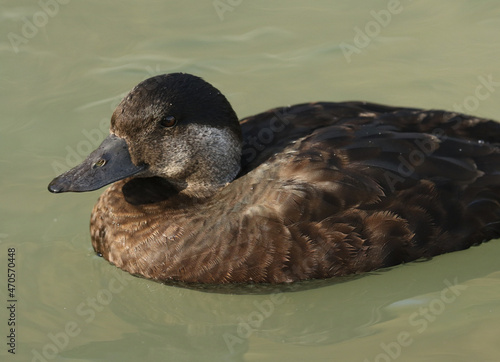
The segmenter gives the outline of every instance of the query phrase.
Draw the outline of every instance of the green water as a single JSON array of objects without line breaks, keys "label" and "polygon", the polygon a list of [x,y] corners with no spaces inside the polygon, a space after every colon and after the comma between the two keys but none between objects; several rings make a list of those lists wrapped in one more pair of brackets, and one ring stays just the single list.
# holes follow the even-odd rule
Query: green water
[{"label": "green water", "polygon": [[[150,75],[179,71],[200,75],[225,93],[241,117],[278,106],[316,100],[367,100],[394,105],[463,110],[468,113],[500,120],[498,105],[500,80],[500,6],[498,1],[429,1],[239,1],[235,0],[205,1],[39,1],[2,0],[0,8],[0,168],[1,203],[0,208],[0,287],[3,306],[0,315],[0,354],[2,361],[457,361],[500,361],[498,329],[500,322],[500,245],[497,241],[420,263],[414,263],[345,283],[303,292],[260,296],[211,294],[165,286],[127,275],[93,254],[88,231],[89,213],[100,192],[62,195],[50,195],[45,188],[52,178],[78,161],[103,138],[112,111],[125,92]],[[10,248],[15,248],[15,303],[9,302],[7,269]],[[15,355],[9,353],[9,319],[15,322]],[[6,308],[14,304],[14,315]]]}]

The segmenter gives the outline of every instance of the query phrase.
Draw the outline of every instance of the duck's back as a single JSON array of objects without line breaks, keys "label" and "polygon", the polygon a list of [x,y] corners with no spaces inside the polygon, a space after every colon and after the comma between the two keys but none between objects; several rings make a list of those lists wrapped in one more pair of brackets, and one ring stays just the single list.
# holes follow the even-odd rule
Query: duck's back
[{"label": "duck's back", "polygon": [[[500,232],[500,146],[500,123],[451,112],[390,107],[360,102],[303,104],[274,110],[242,120],[243,133],[245,137],[242,175],[262,177],[262,186],[255,186],[254,193],[265,195],[259,201],[268,207],[276,209],[288,224],[288,228],[302,247],[295,251],[291,250],[288,257],[295,272],[300,273],[299,265],[305,265],[306,245],[315,256],[307,262],[322,265],[317,271],[322,277],[357,273],[465,248],[497,236]],[[263,176],[271,171],[259,172],[259,168],[277,170],[272,182]],[[301,277],[308,277],[306,270]]]},{"label": "duck's back", "polygon": [[[124,202],[121,188],[127,181],[118,182],[102,196],[93,213],[92,228],[93,246],[109,260],[126,270],[154,279],[209,283],[240,282],[288,282],[306,279],[349,275],[465,248],[496,236],[499,232],[500,188],[500,125],[494,122],[450,112],[400,108],[357,102],[304,104],[272,110],[240,121],[244,138],[241,172],[238,177],[207,202],[192,205],[170,200],[142,205]],[[154,179],[140,181],[140,192],[153,201],[161,185]]]}]

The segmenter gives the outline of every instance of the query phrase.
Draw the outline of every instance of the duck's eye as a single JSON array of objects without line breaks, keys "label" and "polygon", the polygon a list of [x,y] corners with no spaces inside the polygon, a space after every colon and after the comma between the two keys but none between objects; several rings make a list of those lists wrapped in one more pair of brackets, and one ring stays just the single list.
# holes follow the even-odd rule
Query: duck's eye
[{"label": "duck's eye", "polygon": [[160,125],[166,128],[174,127],[177,123],[177,119],[173,116],[167,116],[163,118],[162,118],[160,122]]}]

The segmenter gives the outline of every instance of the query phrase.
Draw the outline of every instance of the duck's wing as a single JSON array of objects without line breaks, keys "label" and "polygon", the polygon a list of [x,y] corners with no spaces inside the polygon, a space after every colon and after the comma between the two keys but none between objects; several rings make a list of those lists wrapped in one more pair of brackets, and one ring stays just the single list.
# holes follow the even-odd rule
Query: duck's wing
[{"label": "duck's wing", "polygon": [[427,179],[440,183],[460,184],[463,190],[470,186],[493,185],[500,182],[499,166],[500,124],[494,121],[447,111],[391,107],[362,102],[327,103],[321,102],[274,109],[243,120],[242,124],[244,139],[241,174],[245,174],[267,162],[282,163],[285,159],[296,164],[298,159],[312,161],[320,157],[326,169],[333,168],[346,172],[351,170],[372,177],[387,193],[413,185],[415,180]]},{"label": "duck's wing", "polygon": [[[423,133],[438,136],[444,136],[461,139],[491,143],[500,143],[500,127],[497,122],[457,113],[438,110],[425,110],[414,108],[392,107],[379,104],[364,102],[315,102],[277,108],[246,118],[240,121],[244,138],[242,161],[242,174],[246,173],[260,165],[271,156],[279,153],[291,144],[321,129],[323,134],[328,134],[329,146],[341,146],[347,143],[351,144],[351,148],[356,148],[353,142],[360,145],[365,141],[376,138],[381,140],[390,134],[384,131],[392,131],[390,137],[399,132],[409,133],[408,139],[414,136],[424,138],[429,136],[416,134]],[[373,133],[385,132],[377,136]],[[452,145],[450,141],[446,146]]]},{"label": "duck's wing", "polygon": [[323,271],[313,277],[341,275],[365,271],[467,247],[499,235],[500,180],[500,125],[493,121],[451,112],[389,107],[361,102],[306,104],[270,111],[242,121],[247,150],[241,180],[235,184],[255,186],[253,202],[265,208],[275,223],[287,223],[290,242],[286,256],[302,279],[313,273],[311,268],[300,271],[296,265],[314,265]]}]

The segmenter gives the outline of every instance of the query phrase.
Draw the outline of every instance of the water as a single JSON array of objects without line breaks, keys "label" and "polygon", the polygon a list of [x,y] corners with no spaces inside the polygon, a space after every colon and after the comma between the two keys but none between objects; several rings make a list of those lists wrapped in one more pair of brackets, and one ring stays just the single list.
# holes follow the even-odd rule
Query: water
[{"label": "water", "polygon": [[[16,356],[9,354],[6,336],[0,346],[2,360],[37,361],[348,361],[473,361],[499,360],[498,327],[500,320],[500,243],[496,241],[425,262],[413,263],[344,283],[297,293],[258,295],[220,295],[164,286],[123,273],[92,253],[88,231],[89,213],[100,192],[62,195],[48,194],[45,186],[59,172],[78,162],[104,137],[111,112],[123,95],[140,81],[154,74],[182,71],[200,75],[224,92],[241,118],[273,107],[315,100],[366,100],[395,105],[462,110],[468,113],[500,120],[498,101],[500,42],[500,7],[495,0],[469,1],[318,1],[308,3],[301,1],[119,1],[3,1],[0,10],[1,146],[0,264],[5,265],[0,284],[4,305],[9,307],[7,289],[8,248],[15,248]],[[10,311],[2,307],[0,335],[8,336]]]}]

